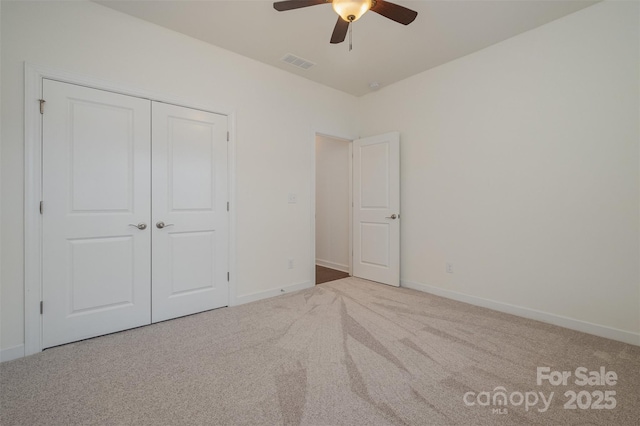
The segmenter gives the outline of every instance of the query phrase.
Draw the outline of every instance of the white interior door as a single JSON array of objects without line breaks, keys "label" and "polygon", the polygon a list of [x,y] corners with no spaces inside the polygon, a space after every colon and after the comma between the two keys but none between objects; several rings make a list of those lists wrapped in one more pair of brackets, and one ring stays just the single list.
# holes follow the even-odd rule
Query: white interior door
[{"label": "white interior door", "polygon": [[47,110],[43,116],[43,251],[42,255],[43,311],[43,344],[45,348],[228,305],[228,248],[227,123],[225,116],[45,79],[42,87]]},{"label": "white interior door", "polygon": [[153,290],[152,295],[152,321],[156,322],[228,305],[228,257],[227,120],[225,116],[167,104],[152,102],[153,173],[152,178],[153,217],[152,222],[153,241],[152,260]]},{"label": "white interior door", "polygon": [[44,307],[43,312],[43,344],[44,348],[150,323],[150,251],[151,229],[138,224],[150,224],[150,101],[142,99],[44,79],[43,92],[47,107],[43,119],[43,233],[42,274]]},{"label": "white interior door", "polygon": [[399,287],[400,267],[400,220],[399,133],[394,132],[382,135],[355,140],[353,146],[353,275],[362,278]]}]

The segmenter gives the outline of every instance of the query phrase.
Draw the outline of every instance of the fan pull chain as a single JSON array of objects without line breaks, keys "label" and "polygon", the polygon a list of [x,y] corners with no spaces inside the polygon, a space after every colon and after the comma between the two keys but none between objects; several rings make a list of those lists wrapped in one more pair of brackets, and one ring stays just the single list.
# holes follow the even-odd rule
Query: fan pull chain
[{"label": "fan pull chain", "polygon": [[352,51],[352,37],[353,25],[354,25],[352,20],[351,23],[349,27],[349,51]]}]

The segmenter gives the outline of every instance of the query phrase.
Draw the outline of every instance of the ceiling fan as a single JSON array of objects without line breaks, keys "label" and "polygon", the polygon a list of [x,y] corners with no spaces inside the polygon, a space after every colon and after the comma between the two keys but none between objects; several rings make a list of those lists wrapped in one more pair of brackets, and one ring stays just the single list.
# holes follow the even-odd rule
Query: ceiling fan
[{"label": "ceiling fan", "polygon": [[412,10],[390,2],[382,0],[285,0],[276,2],[273,5],[277,11],[285,11],[328,3],[332,4],[333,8],[339,16],[330,41],[333,44],[340,43],[345,40],[350,24],[358,19],[366,12],[370,10],[396,22],[407,25],[414,21],[418,13]]}]

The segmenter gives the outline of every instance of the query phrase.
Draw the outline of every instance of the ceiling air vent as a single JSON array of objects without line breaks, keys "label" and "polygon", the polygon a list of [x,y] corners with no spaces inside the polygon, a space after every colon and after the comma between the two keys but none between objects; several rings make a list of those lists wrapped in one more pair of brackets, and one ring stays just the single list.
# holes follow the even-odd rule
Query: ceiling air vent
[{"label": "ceiling air vent", "polygon": [[315,63],[299,57],[290,53],[284,56],[284,57],[280,59],[285,62],[295,66],[303,69],[306,70],[310,68],[315,65]]}]

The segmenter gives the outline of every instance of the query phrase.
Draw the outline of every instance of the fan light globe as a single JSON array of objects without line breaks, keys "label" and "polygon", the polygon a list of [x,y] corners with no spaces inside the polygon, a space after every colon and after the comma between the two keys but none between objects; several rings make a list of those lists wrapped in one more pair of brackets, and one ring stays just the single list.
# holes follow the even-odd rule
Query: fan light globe
[{"label": "fan light globe", "polygon": [[370,9],[372,4],[372,0],[333,0],[332,3],[333,8],[338,15],[344,20],[350,22],[356,21],[358,19],[368,10]]}]

